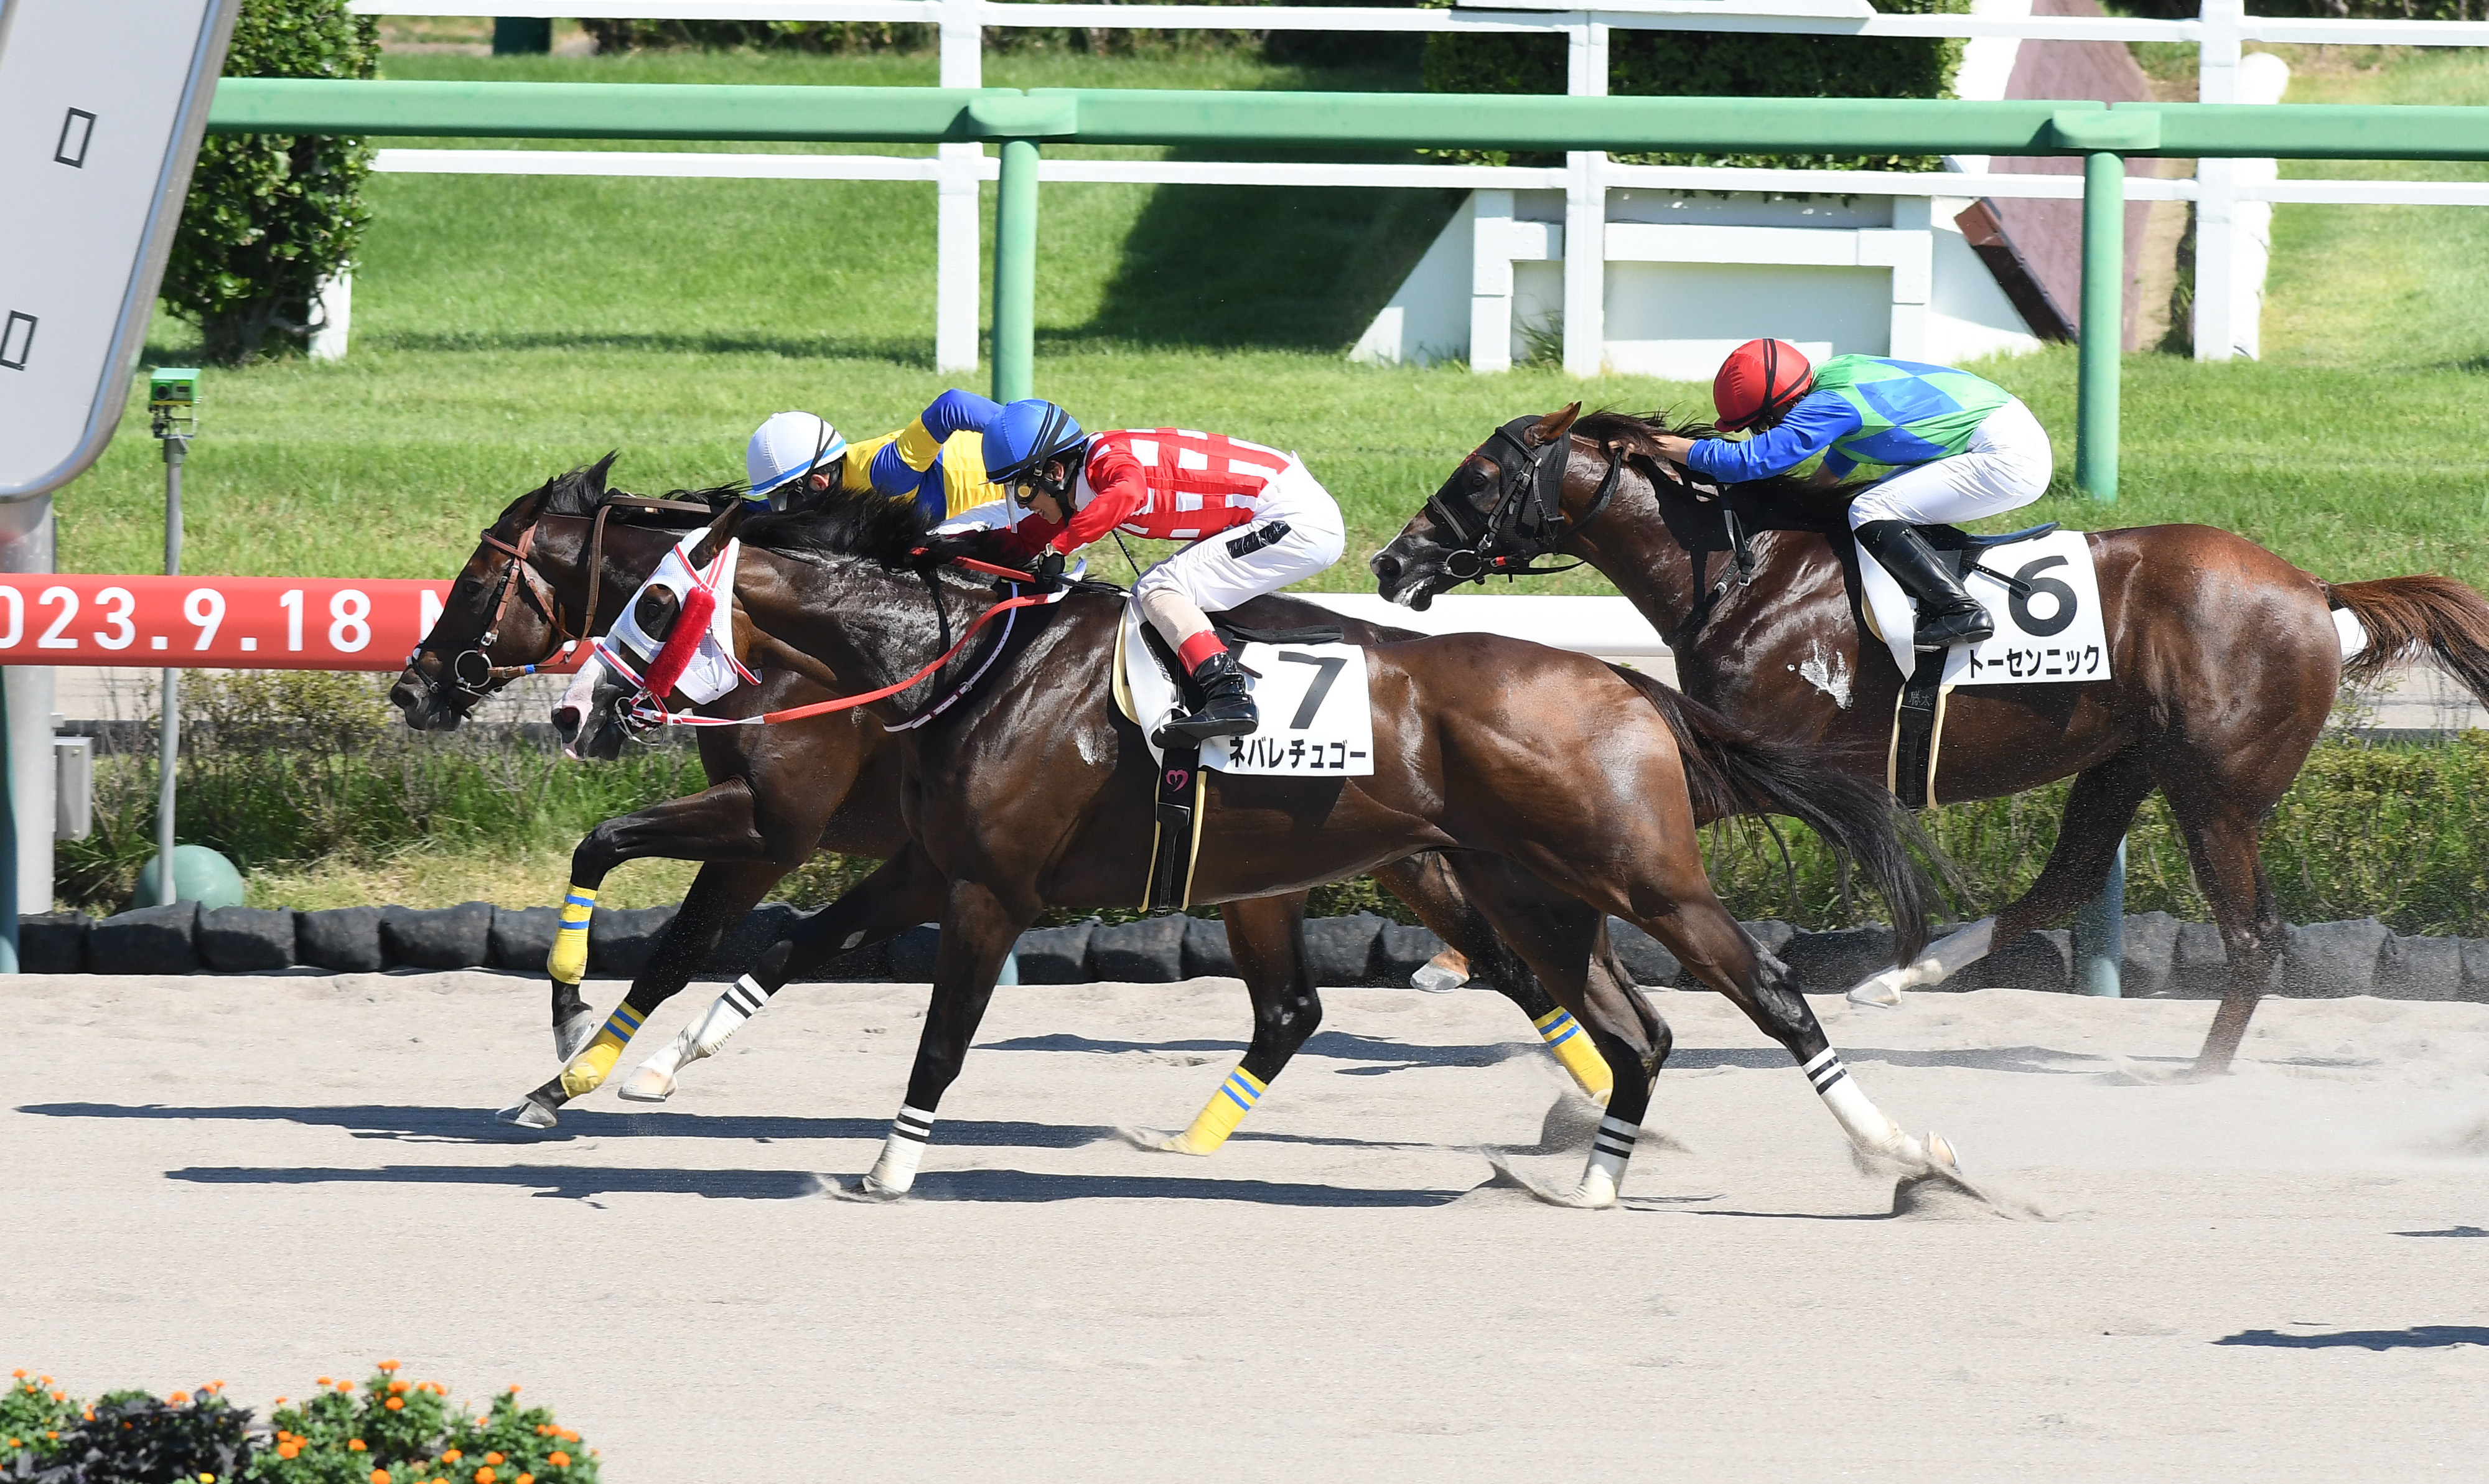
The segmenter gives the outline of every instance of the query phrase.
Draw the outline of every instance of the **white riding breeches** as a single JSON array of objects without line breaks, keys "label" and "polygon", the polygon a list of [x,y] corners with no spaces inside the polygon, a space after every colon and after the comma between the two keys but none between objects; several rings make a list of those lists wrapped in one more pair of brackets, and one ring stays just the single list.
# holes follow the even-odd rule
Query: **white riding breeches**
[{"label": "white riding breeches", "polygon": [[1964,523],[2029,504],[2046,492],[2054,467],[2048,434],[2018,397],[1997,408],[1980,424],[1963,452],[1903,470],[1870,486],[1852,501],[1848,519],[1853,529],[1871,521],[1899,520],[1914,526]]},{"label": "white riding breeches", "polygon": [[1171,589],[1205,613],[1222,612],[1325,570],[1337,561],[1344,549],[1344,522],[1335,501],[1300,463],[1292,462],[1261,499],[1254,522],[1202,538],[1153,566],[1134,584],[1133,592],[1148,613],[1151,594]]}]

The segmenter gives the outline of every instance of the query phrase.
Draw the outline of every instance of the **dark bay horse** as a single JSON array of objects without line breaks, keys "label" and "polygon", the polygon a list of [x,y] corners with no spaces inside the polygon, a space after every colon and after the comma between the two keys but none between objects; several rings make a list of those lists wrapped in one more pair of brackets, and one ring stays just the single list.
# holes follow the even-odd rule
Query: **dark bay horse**
[{"label": "dark bay horse", "polygon": [[[1857,1148],[1914,1176],[1956,1169],[1943,1141],[1907,1136],[1859,1091],[1778,961],[1760,953],[1714,896],[1696,847],[1697,817],[1765,808],[1793,814],[1852,854],[1894,909],[1906,953],[1920,947],[1927,888],[1882,790],[1823,770],[1795,750],[1762,742],[1661,686],[1585,657],[1492,636],[1461,635],[1365,645],[1376,760],[1370,777],[1210,776],[1194,897],[1225,902],[1241,966],[1259,962],[1253,1042],[1221,1093],[1248,1107],[1318,1023],[1321,1006],[1303,970],[1295,898],[1308,887],[1429,851],[1445,851],[1475,903],[1590,1037],[1614,1076],[1614,1095],[1572,1205],[1612,1203],[1671,1038],[1640,994],[1601,992],[1583,970],[1604,913],[1649,930],[1790,1052]],[[986,676],[928,726],[901,732],[901,808],[912,842],[867,884],[941,916],[932,996],[903,1105],[863,1192],[894,1196],[909,1189],[942,1096],[958,1074],[1013,941],[1046,906],[1085,907],[1137,900],[1148,868],[1158,763],[1108,697],[1121,593],[1081,589],[1044,609],[977,667]],[[998,592],[993,585],[915,558],[927,528],[910,504],[830,496],[807,509],[750,521],[734,592],[736,643],[751,668],[798,670],[861,696],[903,686],[871,706],[893,726],[951,693],[952,677],[917,674]],[[634,688],[589,661],[563,700],[563,730],[615,738]],[[836,905],[765,955],[754,977],[765,986],[842,945]],[[1533,899],[1478,887],[1496,862],[1539,888]]]},{"label": "dark bay horse", "polygon": [[[2020,899],[1851,992],[1861,1002],[1899,1004],[1901,989],[1936,983],[2004,942],[2062,921],[2099,892],[2137,806],[2156,785],[2170,803],[2227,949],[2225,991],[2194,1069],[2201,1074],[2226,1070],[2277,966],[2284,929],[2257,851],[2259,824],[2295,779],[2330,714],[2338,687],[2427,648],[2475,695],[2489,699],[2489,604],[2464,585],[2431,575],[2330,585],[2230,532],[2195,525],[2091,532],[2113,678],[2094,683],[1964,687],[1950,695],[1934,795],[1948,802],[2006,795],[2074,777],[2058,840],[2040,876]],[[1710,428],[1606,413],[1577,419],[1579,404],[1539,419],[1520,436],[1534,450],[1565,441],[1559,511],[1524,537],[1514,518],[1529,489],[1484,446],[1462,461],[1431,500],[1369,564],[1384,596],[1418,609],[1473,573],[1552,552],[1591,562],[1656,626],[1674,655],[1685,691],[1759,732],[1811,751],[1857,778],[1881,784],[1903,677],[1881,642],[1862,642],[1849,541],[1816,530],[1765,529],[1751,535],[1751,581],[1742,581],[1720,503],[1660,456],[1658,434],[1708,435]],[[1731,488],[1731,503],[1760,498],[1845,533],[1837,497],[1796,495],[1776,484]],[[2365,627],[2366,644],[2345,663],[2331,609],[2346,609]]]},{"label": "dark bay horse", "polygon": [[[692,889],[625,1000],[642,1018],[691,982],[724,937],[774,884],[819,849],[884,860],[901,852],[908,839],[899,809],[900,753],[878,721],[856,709],[761,728],[703,728],[697,739],[709,788],[599,824],[572,855],[572,887],[594,892],[620,864],[651,856],[702,862]],[[673,509],[654,509],[607,487],[611,458],[524,495],[504,510],[463,567],[438,619],[390,694],[413,728],[453,728],[520,666],[552,658],[563,640],[602,633],[678,539],[717,514],[741,509],[732,490],[676,493]],[[1440,854],[1425,853],[1381,866],[1375,878],[1469,959],[1472,973],[1516,1004],[1591,1098],[1607,1097],[1608,1069],[1465,894]],[[753,715],[830,698],[820,681],[779,669],[710,709],[721,715]],[[592,1037],[599,1021],[580,993],[576,972],[552,979],[552,1013],[558,1059],[567,1063]],[[671,1095],[678,1066],[717,1048],[695,1039],[699,1018],[625,1083],[624,1096],[657,1101]],[[865,895],[834,916],[843,942],[873,943],[933,915],[904,905],[883,913],[880,897]],[[1239,611],[1244,622],[1275,627],[1325,621],[1375,642],[1407,636],[1280,598]],[[1606,942],[1603,925],[1592,973],[1618,994],[1633,981]]]}]

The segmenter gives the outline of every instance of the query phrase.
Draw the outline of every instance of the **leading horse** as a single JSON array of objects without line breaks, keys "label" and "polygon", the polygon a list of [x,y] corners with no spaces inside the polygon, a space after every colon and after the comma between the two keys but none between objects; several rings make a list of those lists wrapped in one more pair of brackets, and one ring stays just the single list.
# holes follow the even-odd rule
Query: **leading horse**
[{"label": "leading horse", "polygon": [[[2328,719],[2339,685],[2428,649],[2475,694],[2489,699],[2489,604],[2463,584],[2429,575],[2331,585],[2230,531],[2181,524],[2091,532],[2112,678],[2076,684],[1967,686],[1951,694],[1932,794],[1951,802],[2006,795],[2074,777],[2058,839],[2040,876],[2022,897],[1851,992],[1861,1002],[1899,1004],[1902,990],[1935,983],[2020,934],[2062,921],[2098,894],[2138,805],[2157,786],[2168,801],[2227,950],[2224,993],[2194,1068],[2199,1075],[2226,1070],[2277,966],[2284,928],[2257,852],[2259,823],[2293,782]],[[1383,596],[1419,610],[1451,585],[1559,554],[1594,565],[1655,625],[1673,652],[1686,692],[1745,725],[1880,785],[1903,677],[1880,642],[1861,642],[1856,562],[1838,502],[1775,482],[1712,491],[1691,482],[1661,455],[1658,435],[1708,436],[1710,427],[1606,413],[1580,418],[1578,405],[1506,426],[1527,456],[1502,453],[1501,438],[1470,454],[1370,565]],[[2332,610],[2356,616],[2365,643],[2346,661]],[[1535,485],[1540,464],[1561,481]]]},{"label": "leading horse", "polygon": [[[1614,1096],[1570,1205],[1612,1204],[1671,1040],[1642,995],[1594,992],[1583,970],[1604,913],[1642,926],[1789,1051],[1858,1149],[1916,1177],[1957,1168],[1941,1139],[1907,1136],[1862,1094],[1777,961],[1762,954],[1713,895],[1697,847],[1697,817],[1760,808],[1791,813],[1856,858],[1894,910],[1906,955],[1920,946],[1927,890],[1882,791],[1823,771],[1791,750],[1763,743],[1655,683],[1588,658],[1493,636],[1464,635],[1364,645],[1375,755],[1371,776],[1209,776],[1193,896],[1227,903],[1231,928],[1317,884],[1428,851],[1446,851],[1474,901],[1589,1036],[1614,1076]],[[910,1188],[943,1094],[958,1075],[1012,942],[1046,906],[1086,907],[1137,900],[1148,870],[1159,764],[1109,698],[1121,592],[1073,590],[979,659],[965,690],[934,664],[968,613],[1032,603],[918,556],[927,526],[911,505],[833,495],[803,510],[750,521],[733,594],[738,656],[753,669],[788,669],[852,687],[887,726],[930,717],[902,734],[902,808],[913,843],[866,885],[941,915],[932,996],[902,1108],[862,1192],[896,1196]],[[1241,1108],[1257,1099],[1320,1019],[1296,933],[1261,933],[1239,960],[1294,953],[1286,973],[1262,976],[1252,1045],[1225,1090]],[[593,740],[616,735],[636,687],[590,660],[564,699],[562,728]],[[754,976],[764,985],[841,947],[835,906],[765,955]],[[1535,900],[1474,889],[1490,863],[1541,886]]]},{"label": "leading horse", "polygon": [[[581,841],[572,857],[572,886],[593,893],[624,862],[654,857],[700,861],[702,869],[625,1000],[642,1018],[691,982],[729,932],[774,884],[819,849],[887,860],[904,847],[899,750],[881,725],[860,709],[758,728],[702,728],[697,740],[708,788],[601,823]],[[414,729],[457,727],[484,698],[560,651],[564,642],[603,632],[679,538],[742,507],[733,490],[686,492],[653,502],[608,488],[612,456],[519,497],[485,532],[390,695]],[[1380,866],[1375,878],[1469,959],[1473,975],[1515,1003],[1589,1097],[1606,1098],[1607,1066],[1469,899],[1440,855],[1428,853]],[[714,1053],[725,1035],[700,1035],[704,1025],[730,1032],[760,1005],[746,992],[728,990],[718,1011],[696,1019],[627,1080],[622,1095],[645,1101],[669,1098],[681,1064]],[[754,715],[828,699],[833,693],[806,674],[776,669],[712,709],[723,715]],[[1244,621],[1274,626],[1330,621],[1355,640],[1379,642],[1409,636],[1276,597],[1240,611]],[[551,981],[557,1059],[570,1061],[598,1026],[573,974]],[[876,912],[877,897],[848,901],[833,920],[861,947],[925,919]],[[1591,972],[1619,994],[1633,984],[1602,933]]]}]

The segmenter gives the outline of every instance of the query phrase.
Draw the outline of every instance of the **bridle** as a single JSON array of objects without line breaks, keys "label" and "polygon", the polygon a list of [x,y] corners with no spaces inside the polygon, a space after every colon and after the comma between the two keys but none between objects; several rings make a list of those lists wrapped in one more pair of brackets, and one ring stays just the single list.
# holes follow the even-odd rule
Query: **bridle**
[{"label": "bridle", "polygon": [[[480,535],[481,546],[507,555],[490,605],[492,619],[474,643],[452,658],[444,668],[446,680],[472,706],[512,681],[534,672],[578,642],[592,636],[572,633],[551,585],[531,561],[531,553],[546,515],[540,513],[513,543],[488,528]],[[714,512],[706,503],[612,494],[598,502],[592,518],[588,553],[589,585],[581,627],[592,627],[601,592],[603,540],[608,519],[615,509],[693,514],[721,520],[736,511]],[[524,590],[551,629],[545,646],[532,661],[497,665],[492,654],[518,595]]]},{"label": "bridle", "polygon": [[1608,465],[1588,511],[1574,519],[1562,509],[1562,486],[1573,442],[1569,433],[1533,449],[1523,435],[1540,420],[1527,415],[1502,425],[1477,451],[1496,467],[1497,500],[1493,508],[1480,510],[1473,499],[1465,504],[1446,499],[1442,488],[1429,497],[1423,509],[1449,538],[1444,570],[1457,581],[1484,582],[1491,574],[1511,577],[1559,574],[1584,564],[1580,559],[1559,567],[1534,564],[1604,513],[1615,494],[1624,458],[1613,445],[1606,447]]}]

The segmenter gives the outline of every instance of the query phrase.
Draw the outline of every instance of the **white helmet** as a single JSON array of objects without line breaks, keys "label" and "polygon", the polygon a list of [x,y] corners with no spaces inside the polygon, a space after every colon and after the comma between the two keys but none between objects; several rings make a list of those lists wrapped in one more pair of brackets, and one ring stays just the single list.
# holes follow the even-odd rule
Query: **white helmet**
[{"label": "white helmet", "polygon": [[812,472],[844,454],[848,442],[822,418],[809,412],[789,411],[773,414],[752,435],[747,447],[748,499],[761,499],[787,483]]}]

